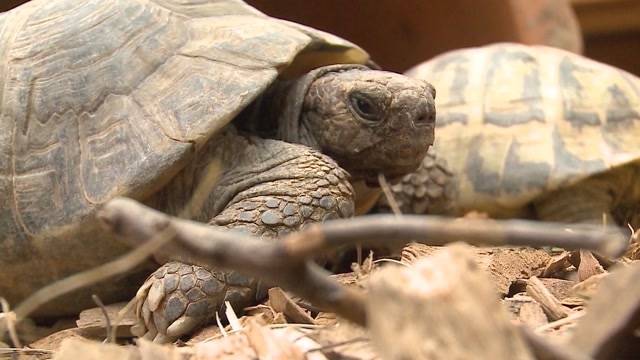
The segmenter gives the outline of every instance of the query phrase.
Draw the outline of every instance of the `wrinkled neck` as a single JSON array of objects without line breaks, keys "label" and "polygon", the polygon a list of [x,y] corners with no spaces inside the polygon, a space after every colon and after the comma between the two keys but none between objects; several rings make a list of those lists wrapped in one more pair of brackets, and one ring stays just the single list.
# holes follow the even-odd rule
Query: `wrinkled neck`
[{"label": "wrinkled neck", "polygon": [[240,128],[251,133],[259,135],[260,137],[276,139],[291,143],[302,144],[320,151],[319,145],[305,124],[303,107],[309,80],[304,77],[296,80],[277,81],[268,89],[248,108],[239,116]]}]

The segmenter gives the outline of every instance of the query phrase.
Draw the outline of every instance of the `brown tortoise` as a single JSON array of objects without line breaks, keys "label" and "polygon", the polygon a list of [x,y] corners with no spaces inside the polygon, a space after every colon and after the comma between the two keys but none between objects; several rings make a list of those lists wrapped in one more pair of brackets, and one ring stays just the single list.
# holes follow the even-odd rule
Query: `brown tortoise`
[{"label": "brown tortoise", "polygon": [[[340,38],[306,27],[268,17],[238,0],[35,0],[0,16],[0,243],[0,294],[14,304],[50,282],[106,262],[129,249],[99,229],[94,214],[99,205],[116,196],[129,196],[173,215],[185,206],[209,163],[221,159],[223,175],[197,215],[198,220],[268,238],[301,228],[304,223],[354,215],[354,184],[374,182],[378,173],[393,177],[415,170],[434,137],[434,88],[427,83],[396,74],[372,70],[362,65],[369,61],[366,52]],[[143,285],[137,295],[139,323],[136,331],[160,342],[175,339],[208,318],[227,300],[240,306],[256,296],[256,282],[234,273],[227,273],[187,263],[171,262],[160,267]],[[106,303],[131,297],[157,265],[150,262],[133,273],[59,299],[39,310],[42,317],[74,313],[91,304],[90,293],[97,293]]]},{"label": "brown tortoise", "polygon": [[623,71],[562,50],[547,47],[510,44],[498,44],[490,46],[452,51],[424,63],[407,72],[408,76],[429,80],[438,90],[437,140],[417,172],[406,176],[392,189],[405,212],[426,212],[463,214],[473,210],[485,212],[494,217],[530,217],[567,222],[602,222],[603,217],[623,219],[640,204],[640,79]]}]

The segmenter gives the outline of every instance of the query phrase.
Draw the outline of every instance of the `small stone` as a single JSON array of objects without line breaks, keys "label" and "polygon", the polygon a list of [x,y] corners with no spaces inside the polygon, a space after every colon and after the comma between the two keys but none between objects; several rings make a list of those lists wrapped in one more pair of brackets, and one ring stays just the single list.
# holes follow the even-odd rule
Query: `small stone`
[{"label": "small stone", "polygon": [[346,180],[348,177],[347,173],[344,171],[340,169],[335,169],[332,173],[336,175],[339,179],[344,180]]},{"label": "small stone", "polygon": [[325,187],[329,185],[329,181],[325,179],[321,179],[317,181],[316,184],[321,187]]},{"label": "small stone", "polygon": [[271,198],[267,200],[265,204],[268,208],[277,208],[280,204],[280,200],[273,198]]},{"label": "small stone", "polygon": [[196,287],[195,287],[188,291],[186,295],[188,300],[192,302],[194,302],[204,298],[206,295],[204,292]]},{"label": "small stone", "polygon": [[181,277],[179,285],[180,289],[184,292],[188,291],[189,290],[195,286],[196,282],[196,278],[194,274],[189,274]]},{"label": "small stone", "polygon": [[283,211],[283,215],[288,216],[289,216],[296,214],[298,212],[298,208],[299,208],[297,204],[289,203],[284,207]]},{"label": "small stone", "polygon": [[165,294],[168,294],[176,290],[178,286],[179,280],[179,276],[176,274],[167,274],[164,279],[164,286]]},{"label": "small stone", "polygon": [[321,166],[320,169],[325,172],[327,173],[331,171],[331,168],[326,166]]},{"label": "small stone", "polygon": [[283,221],[286,226],[291,227],[297,226],[300,224],[301,220],[302,219],[298,216],[294,216],[296,215],[292,216],[289,216],[284,219],[284,221]]},{"label": "small stone", "polygon": [[319,205],[323,208],[329,210],[327,209],[331,209],[336,206],[336,201],[334,197],[332,196],[323,196],[319,201]]},{"label": "small stone", "polygon": [[302,204],[307,205],[311,203],[313,199],[310,197],[306,195],[303,195],[298,197],[298,202]]},{"label": "small stone", "polygon": [[239,216],[237,217],[239,221],[248,222],[255,222],[257,219],[259,214],[258,211],[243,211],[237,215]]},{"label": "small stone", "polygon": [[323,195],[318,189],[317,191],[313,191],[310,193],[308,194],[315,198],[318,199],[322,197]]},{"label": "small stone", "polygon": [[170,323],[174,321],[182,315],[187,306],[187,301],[183,298],[181,294],[175,293],[167,300],[165,310],[165,316],[168,323]]},{"label": "small stone", "polygon": [[299,211],[301,216],[306,219],[307,218],[309,218],[313,212],[313,208],[309,206],[301,206]]},{"label": "small stone", "polygon": [[333,185],[337,185],[339,183],[339,179],[334,175],[332,174],[330,174],[327,176],[327,180]]},{"label": "small stone", "polygon": [[262,223],[266,224],[267,225],[274,225],[282,223],[283,218],[282,217],[282,216],[278,211],[274,210],[267,210],[262,214],[261,219]]},{"label": "small stone", "polygon": [[421,185],[422,186],[418,186],[415,192],[415,196],[418,198],[422,198],[425,196],[426,192],[426,187]]}]

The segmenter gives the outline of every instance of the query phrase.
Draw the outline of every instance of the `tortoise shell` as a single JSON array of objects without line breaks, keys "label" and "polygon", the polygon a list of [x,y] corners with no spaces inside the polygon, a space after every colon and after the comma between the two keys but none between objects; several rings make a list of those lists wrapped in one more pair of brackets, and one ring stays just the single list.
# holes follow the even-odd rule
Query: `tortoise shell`
[{"label": "tortoise shell", "polygon": [[280,73],[294,64],[298,72],[329,63],[364,63],[368,57],[362,50],[334,36],[295,24],[270,18],[238,0],[184,2],[179,0],[44,0],[33,1],[0,16],[0,78],[2,82],[0,129],[0,189],[3,221],[14,220],[18,232],[37,234],[45,229],[71,223],[100,203],[116,195],[143,197],[156,189],[183,166],[194,148],[207,141],[265,89]]},{"label": "tortoise shell", "polygon": [[437,88],[437,119],[435,153],[446,161],[448,167],[455,175],[455,201],[459,211],[480,210],[498,217],[515,216],[527,204],[541,194],[578,182],[590,176],[638,161],[640,157],[640,79],[622,70],[555,48],[509,44],[497,44],[489,46],[451,51],[408,70],[407,75],[427,80]]},{"label": "tortoise shell", "polygon": [[97,205],[117,195],[144,199],[158,190],[186,165],[198,149],[215,141],[214,136],[279,77],[296,76],[323,65],[368,62],[368,55],[358,47],[335,36],[300,25],[268,17],[239,0],[35,0],[0,15],[0,262],[0,291],[13,302],[49,281],[101,263],[128,250],[121,244],[116,244],[100,231],[91,215]]}]

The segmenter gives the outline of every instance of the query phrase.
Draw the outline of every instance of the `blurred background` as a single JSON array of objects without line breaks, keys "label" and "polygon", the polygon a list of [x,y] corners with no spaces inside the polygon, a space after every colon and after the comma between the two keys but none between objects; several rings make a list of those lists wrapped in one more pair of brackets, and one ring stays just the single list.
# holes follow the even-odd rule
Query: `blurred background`
[{"label": "blurred background", "polygon": [[[324,0],[312,2],[296,0],[250,0],[246,1],[269,15],[301,23],[339,35],[365,48],[376,62],[384,68],[401,72],[412,66],[448,50],[503,41],[511,41],[529,44],[543,44],[563,48],[621,68],[640,76],[640,0],[400,0]],[[26,1],[24,0],[0,0],[0,11],[6,11]]]}]

